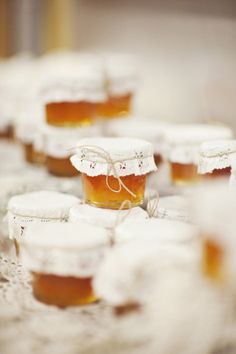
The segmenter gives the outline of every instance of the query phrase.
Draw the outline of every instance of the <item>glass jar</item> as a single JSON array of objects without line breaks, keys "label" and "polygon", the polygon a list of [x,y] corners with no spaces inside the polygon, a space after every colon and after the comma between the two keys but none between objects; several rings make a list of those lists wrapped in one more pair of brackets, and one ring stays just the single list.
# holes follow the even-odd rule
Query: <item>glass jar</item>
[{"label": "glass jar", "polygon": [[155,242],[147,242],[143,240],[137,240],[115,246],[106,257],[100,269],[95,278],[94,283],[95,290],[101,299],[104,299],[114,310],[114,314],[120,318],[130,314],[139,313],[143,306],[151,301],[155,301],[156,289],[157,289],[162,275],[168,268],[189,267],[196,267],[196,259],[194,253],[190,250],[169,244],[159,244]]},{"label": "glass jar", "polygon": [[203,143],[200,148],[198,166],[198,173],[202,174],[206,178],[228,177],[229,178],[231,174],[231,155],[236,152],[236,140],[214,140],[207,142]]},{"label": "glass jar", "polygon": [[97,115],[105,119],[108,119],[117,117],[126,116],[130,114],[132,109],[132,103],[137,84],[137,66],[134,58],[128,55],[116,54],[105,56],[104,60],[106,83],[107,95],[107,99],[103,102],[97,105]]},{"label": "glass jar", "polygon": [[234,210],[236,199],[235,189],[229,189],[228,183],[223,180],[213,180],[205,183],[200,187],[197,188],[192,197],[192,207],[194,219],[200,230],[202,241],[202,250],[203,254],[202,261],[202,269],[204,274],[213,281],[229,288],[235,285],[235,246],[236,248],[235,239],[235,214]]},{"label": "glass jar", "polygon": [[71,161],[74,167],[82,173],[82,178],[84,191],[84,195],[86,203],[102,208],[115,209],[119,209],[126,200],[130,201],[130,206],[124,206],[127,208],[136,206],[143,203],[146,179],[146,175],[152,171],[156,170],[153,154],[153,149],[151,144],[143,140],[124,138],[90,138],[83,139],[78,142],[75,155],[71,157]]},{"label": "glass jar", "polygon": [[[176,195],[172,195],[174,196],[161,197],[158,201],[158,202],[155,213],[154,212],[154,217],[162,219],[173,220],[190,223],[192,219],[191,216],[190,207],[189,209],[190,203],[189,198],[182,196]],[[152,205],[152,200],[150,200],[150,205]],[[149,204],[148,203],[147,208],[148,209],[149,208]]]},{"label": "glass jar", "polygon": [[56,223],[32,225],[26,230],[24,242],[22,244],[22,262],[32,274],[32,285],[34,297],[41,302],[63,308],[70,306],[86,305],[97,301],[98,299],[93,289],[93,279],[105,255],[109,249],[109,238],[105,229],[81,222],[80,224],[70,223],[60,224]]},{"label": "glass jar", "polygon": [[16,130],[16,136],[19,140],[22,145],[24,156],[25,161],[32,164],[37,164],[41,165],[45,163],[44,145],[43,136],[43,125],[38,123],[33,124],[28,122],[18,122]]},{"label": "glass jar", "polygon": [[70,162],[70,158],[73,154],[73,149],[75,148],[77,141],[83,137],[88,136],[94,136],[99,135],[100,131],[99,126],[84,127],[76,128],[63,128],[53,127],[48,125],[45,129],[44,140],[44,149],[46,157],[46,166],[49,173],[56,176],[67,177],[71,177],[78,176],[79,173],[73,166]]},{"label": "glass jar", "polygon": [[7,213],[8,220],[9,238],[13,240],[14,239],[19,251],[19,245],[25,236],[25,230],[29,225],[33,223],[37,224],[53,222],[65,222],[68,220],[70,208],[80,203],[79,199],[73,196],[51,191],[39,191],[13,196],[8,203],[8,215]]},{"label": "glass jar", "polygon": [[71,222],[77,222],[75,223],[85,222],[94,225],[100,226],[109,230],[109,231],[113,231],[116,226],[125,220],[136,220],[140,218],[143,219],[149,218],[147,212],[143,209],[139,207],[135,207],[129,210],[115,210],[103,209],[94,207],[87,204],[79,204],[81,205],[76,205],[70,209],[69,220]]},{"label": "glass jar", "polygon": [[106,95],[104,87],[104,79],[102,66],[97,62],[88,60],[88,62],[81,60],[77,54],[72,54],[68,56],[57,57],[54,61],[44,64],[43,76],[40,90],[43,103],[45,108],[46,122],[51,125],[61,127],[71,127],[91,125],[96,117],[96,108],[98,104],[106,99]]},{"label": "glass jar", "polygon": [[191,124],[187,125],[178,125],[168,130],[166,135],[167,143],[169,147],[168,158],[170,164],[170,168],[172,181],[175,185],[186,185],[193,184],[199,181],[201,177],[198,173],[198,168],[199,150],[201,143],[207,140],[224,139],[228,139],[232,138],[233,134],[232,130],[226,126],[218,125],[196,124]]},{"label": "glass jar", "polygon": [[108,122],[107,131],[107,136],[138,138],[146,140],[153,144],[154,152],[154,159],[157,166],[158,166],[163,162],[165,149],[165,132],[168,128],[169,124],[162,122],[158,122],[148,119],[143,119],[136,117],[131,117],[126,120],[121,119],[113,120]]}]

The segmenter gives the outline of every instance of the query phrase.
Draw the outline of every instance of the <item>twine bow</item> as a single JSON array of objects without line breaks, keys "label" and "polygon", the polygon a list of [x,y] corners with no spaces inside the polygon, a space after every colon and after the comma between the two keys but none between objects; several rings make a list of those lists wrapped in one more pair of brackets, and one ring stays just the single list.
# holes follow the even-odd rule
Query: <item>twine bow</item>
[{"label": "twine bow", "polygon": [[[118,160],[114,161],[111,157],[109,153],[107,151],[100,147],[91,145],[83,145],[78,148],[83,149],[89,152],[93,153],[105,161],[107,164],[106,184],[109,190],[115,193],[120,193],[123,187],[134,199],[137,195],[131,191],[124,183],[120,177],[117,170],[116,165],[116,163],[120,163],[124,161],[122,160]],[[112,175],[117,179],[118,183],[118,189],[114,189],[110,184],[109,181],[109,177]],[[127,161],[127,159],[124,160]]]},{"label": "twine bow", "polygon": [[148,214],[149,218],[151,218],[155,217],[158,207],[160,196],[159,198],[159,194],[156,190],[156,197],[155,197],[151,199],[149,197],[147,205],[147,210],[146,210]]}]

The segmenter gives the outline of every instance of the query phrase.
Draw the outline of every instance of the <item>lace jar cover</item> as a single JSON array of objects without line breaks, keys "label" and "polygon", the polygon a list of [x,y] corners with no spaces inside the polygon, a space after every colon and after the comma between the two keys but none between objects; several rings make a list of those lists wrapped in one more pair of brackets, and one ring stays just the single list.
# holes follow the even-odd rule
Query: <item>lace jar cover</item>
[{"label": "lace jar cover", "polygon": [[8,213],[7,213],[9,232],[9,236],[12,240],[14,238],[19,241],[22,240],[25,229],[29,224],[35,223],[39,224],[53,222],[65,222],[69,219],[69,208],[81,202],[79,199],[73,196],[51,191],[39,191],[12,197],[9,201],[8,206]]},{"label": "lace jar cover", "polygon": [[207,142],[202,144],[199,153],[198,172],[202,174],[211,172],[215,169],[223,169],[231,166],[231,155],[236,154],[236,140],[218,140]]},{"label": "lace jar cover", "polygon": [[157,169],[153,157],[153,148],[152,144],[140,139],[118,138],[91,138],[89,139],[82,139],[77,143],[76,154],[71,157],[71,161],[73,165],[77,170],[90,176],[94,176],[103,175],[119,177],[133,174],[137,176],[146,174]]}]

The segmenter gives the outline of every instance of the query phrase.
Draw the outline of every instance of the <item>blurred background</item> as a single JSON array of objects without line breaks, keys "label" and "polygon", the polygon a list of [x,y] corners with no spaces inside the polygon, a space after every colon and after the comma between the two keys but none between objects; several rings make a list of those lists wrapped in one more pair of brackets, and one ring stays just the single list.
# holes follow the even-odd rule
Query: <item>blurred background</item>
[{"label": "blurred background", "polygon": [[22,51],[29,51],[39,55],[56,48],[64,48],[88,51],[119,51],[135,54],[139,60],[141,81],[135,107],[139,114],[163,120],[180,121],[207,121],[216,120],[231,124],[236,128],[236,105],[235,101],[236,79],[236,0],[230,0],[71,0],[0,0],[0,57],[8,57]]}]

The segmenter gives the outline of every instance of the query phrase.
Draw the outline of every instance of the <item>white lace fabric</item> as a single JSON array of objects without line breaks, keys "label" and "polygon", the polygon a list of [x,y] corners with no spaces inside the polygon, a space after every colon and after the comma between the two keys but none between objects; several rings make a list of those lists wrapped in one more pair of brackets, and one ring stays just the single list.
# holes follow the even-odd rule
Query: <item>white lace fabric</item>
[{"label": "white lace fabric", "polygon": [[199,153],[198,172],[202,174],[209,173],[216,169],[223,169],[231,166],[232,156],[236,155],[236,140],[217,141],[219,140],[211,142],[205,143],[201,146]]},{"label": "white lace fabric", "polygon": [[140,139],[118,138],[92,138],[88,139],[82,139],[77,143],[76,154],[71,157],[71,161],[73,165],[77,170],[90,176],[107,175],[115,175],[115,171],[119,177],[133,174],[137,176],[146,174],[156,170],[153,154],[153,148],[152,144]]}]

